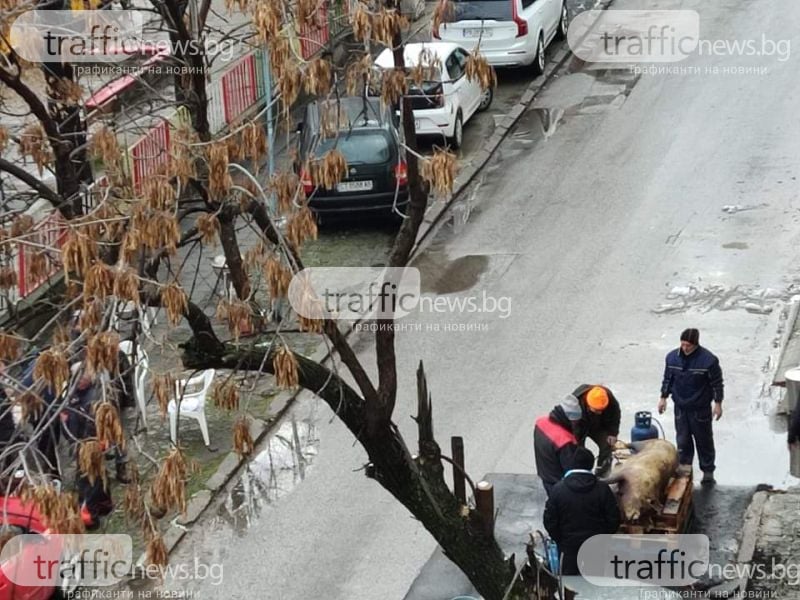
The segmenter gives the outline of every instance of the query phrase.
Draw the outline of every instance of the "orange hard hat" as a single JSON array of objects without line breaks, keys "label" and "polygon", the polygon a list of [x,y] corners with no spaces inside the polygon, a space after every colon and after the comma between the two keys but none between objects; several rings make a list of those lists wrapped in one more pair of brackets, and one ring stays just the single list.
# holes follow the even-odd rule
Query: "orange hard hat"
[{"label": "orange hard hat", "polygon": [[591,388],[587,394],[586,401],[589,408],[599,411],[605,410],[609,403],[609,398],[605,389],[599,386],[596,386]]}]

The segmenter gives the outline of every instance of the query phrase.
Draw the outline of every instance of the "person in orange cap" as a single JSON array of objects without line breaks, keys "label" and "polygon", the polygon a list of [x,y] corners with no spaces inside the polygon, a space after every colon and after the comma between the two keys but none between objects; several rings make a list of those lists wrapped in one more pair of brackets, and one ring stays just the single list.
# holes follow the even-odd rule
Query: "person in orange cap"
[{"label": "person in orange cap", "polygon": [[618,436],[621,418],[621,412],[619,403],[609,388],[601,385],[584,384],[576,388],[572,395],[577,398],[582,410],[582,417],[577,437],[580,445],[584,446],[586,438],[592,439],[598,445],[598,455],[596,473],[601,476],[607,473],[611,466],[612,452]]}]

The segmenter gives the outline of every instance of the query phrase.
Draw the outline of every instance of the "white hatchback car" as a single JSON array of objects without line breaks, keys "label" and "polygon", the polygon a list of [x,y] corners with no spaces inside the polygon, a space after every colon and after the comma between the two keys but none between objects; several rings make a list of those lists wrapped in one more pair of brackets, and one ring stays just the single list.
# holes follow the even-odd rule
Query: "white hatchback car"
[{"label": "white hatchback car", "polygon": [[451,0],[451,11],[446,16],[445,21],[434,34],[435,38],[461,44],[471,50],[480,44],[480,51],[491,65],[499,67],[512,66],[532,66],[536,75],[542,73],[546,64],[545,55],[546,49],[552,40],[566,38],[569,19],[566,0]]},{"label": "white hatchback car", "polygon": [[[443,42],[411,43],[406,45],[404,51],[404,59],[407,70],[417,66],[421,60],[429,60],[422,57],[430,56],[441,64],[442,68],[437,70],[430,81],[424,82],[420,89],[412,83],[409,88],[417,136],[444,137],[453,149],[459,148],[463,140],[463,126],[475,113],[488,109],[493,99],[493,88],[482,90],[477,79],[470,81],[466,76],[465,65],[470,53],[458,44]],[[391,49],[387,48],[379,55],[374,64],[379,69],[390,69],[394,67],[394,57]]]}]

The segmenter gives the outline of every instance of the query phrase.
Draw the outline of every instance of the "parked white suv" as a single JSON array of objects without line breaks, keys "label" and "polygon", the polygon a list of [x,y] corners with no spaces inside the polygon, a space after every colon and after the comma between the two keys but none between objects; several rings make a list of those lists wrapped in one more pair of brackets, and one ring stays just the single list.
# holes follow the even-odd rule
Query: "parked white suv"
[{"label": "parked white suv", "polygon": [[[488,109],[493,99],[493,88],[482,90],[477,79],[469,80],[466,76],[465,67],[469,52],[459,44],[445,42],[409,43],[404,48],[404,59],[407,70],[416,66],[424,59],[428,67],[430,60],[422,57],[430,56],[441,65],[442,69],[437,69],[430,81],[425,81],[421,87],[410,84],[408,93],[411,97],[411,101],[415,122],[415,129],[418,136],[444,137],[453,149],[460,148],[463,138],[463,126],[475,113]],[[394,67],[394,58],[392,50],[387,48],[379,55],[374,64],[377,69],[390,69]]]},{"label": "parked white suv", "polygon": [[532,66],[536,75],[542,73],[546,64],[545,50],[553,39],[566,37],[569,20],[566,0],[450,0],[451,7],[445,21],[434,34],[437,39],[459,43],[472,51],[479,43],[481,52],[491,65],[500,67],[511,66]]}]

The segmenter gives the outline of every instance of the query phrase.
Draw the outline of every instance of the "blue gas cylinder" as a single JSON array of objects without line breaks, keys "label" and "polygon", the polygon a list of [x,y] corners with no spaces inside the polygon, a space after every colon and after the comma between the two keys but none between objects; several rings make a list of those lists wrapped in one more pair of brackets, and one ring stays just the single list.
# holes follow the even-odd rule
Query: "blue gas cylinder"
[{"label": "blue gas cylinder", "polygon": [[546,547],[547,553],[548,566],[549,566],[551,573],[558,574],[560,566],[559,563],[559,551],[557,545],[553,540],[549,540]]},{"label": "blue gas cylinder", "polygon": [[652,414],[648,411],[640,411],[635,414],[635,424],[631,431],[631,442],[634,442],[653,439],[658,439],[659,435],[658,429],[652,422]]}]

